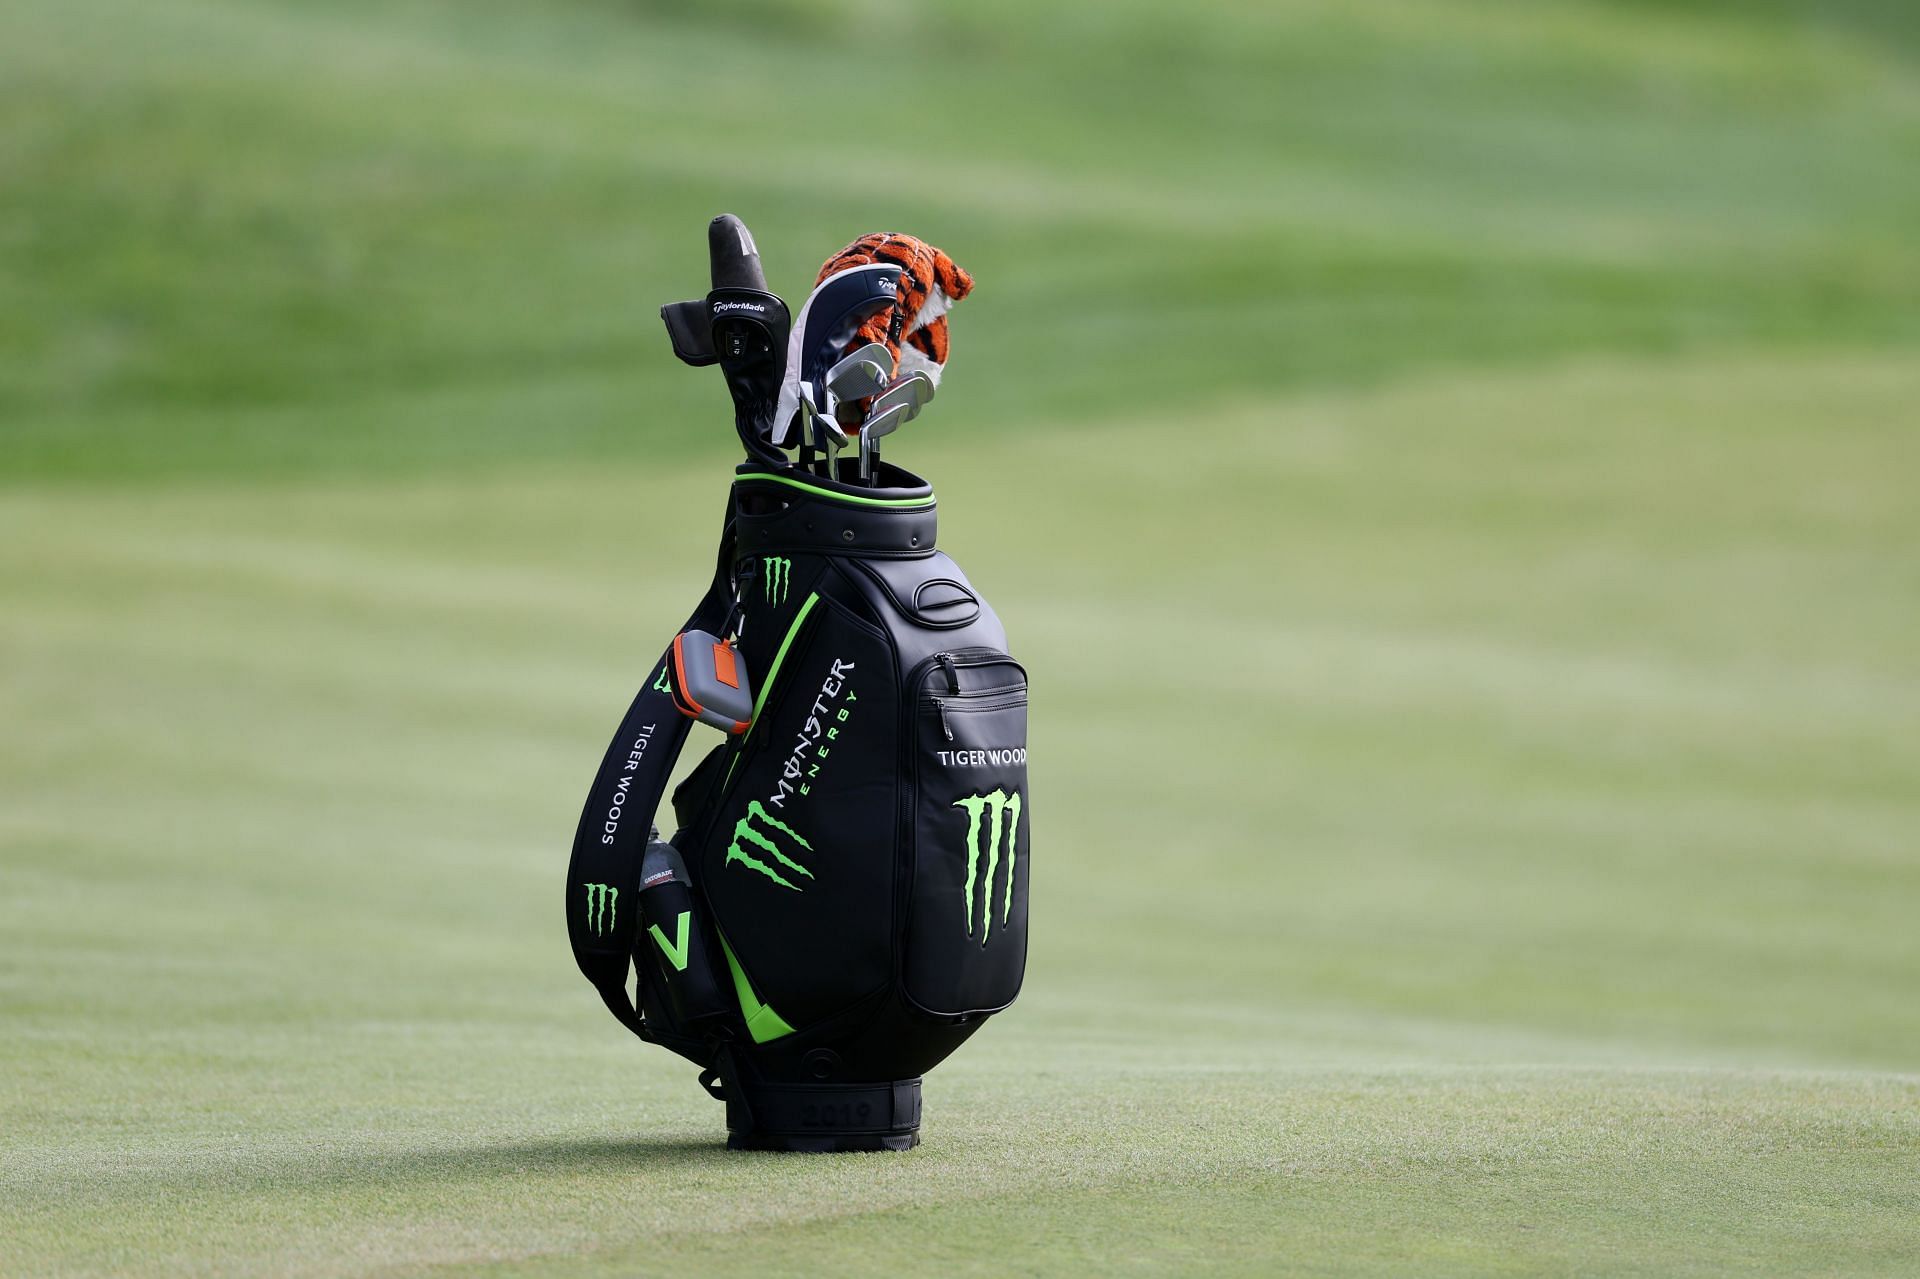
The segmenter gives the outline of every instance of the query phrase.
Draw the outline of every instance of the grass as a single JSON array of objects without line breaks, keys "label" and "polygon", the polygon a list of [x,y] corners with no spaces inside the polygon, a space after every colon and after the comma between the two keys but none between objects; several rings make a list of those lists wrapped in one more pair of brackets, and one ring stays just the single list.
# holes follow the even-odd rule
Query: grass
[{"label": "grass", "polygon": [[[779,288],[798,297],[816,262],[862,228],[902,225],[951,246],[983,281],[955,350],[981,373],[952,389],[975,432],[1063,418],[1092,423],[1142,404],[1376,382],[1420,369],[1524,365],[1594,351],[1667,355],[1767,346],[1906,348],[1919,334],[1920,94],[1903,47],[1826,21],[1820,27],[1635,5],[1474,3],[1204,5],[1176,19],[1155,4],[870,6],[785,0],[728,6],[736,21],[700,22],[669,5],[486,2],[319,6],[282,0],[24,0],[1,19],[0,164],[9,189],[33,193],[7,214],[0,330],[19,354],[0,368],[0,470],[52,475],[258,473],[710,453],[716,388],[663,357],[655,307],[700,290],[699,227],[724,206],[756,225]],[[927,106],[940,123],[921,146],[835,147],[845,104],[792,91],[796,64],[816,83],[859,82],[878,101]],[[850,30],[903,54],[876,60]]]},{"label": "grass", "polygon": [[[0,811],[0,1273],[878,1273],[1907,1273],[1920,1246],[1920,941],[1920,660],[1916,308],[1920,72],[1898,7],[1456,3],[1069,10],[760,3],[708,20],[645,4],[28,3],[1,17],[0,282]],[[908,1156],[824,1159],[732,1155],[683,1062],[633,1045],[572,970],[557,916],[563,850],[609,726],[702,581],[729,450],[712,379],[668,361],[651,308],[699,289],[699,226],[721,207],[748,217],[793,296],[810,261],[874,224],[927,233],[978,272],[941,399],[892,450],[938,483],[944,542],[997,604],[1034,679],[1034,952],[1023,1000],[928,1078],[926,1144]],[[828,79],[863,68],[877,100],[937,103],[938,142],[898,148],[886,181],[831,139],[845,104],[794,99],[795,52]],[[840,37],[853,24],[925,55],[875,63]],[[713,150],[703,127],[753,139],[753,163]],[[739,68],[739,97],[698,98],[717,67]]]}]

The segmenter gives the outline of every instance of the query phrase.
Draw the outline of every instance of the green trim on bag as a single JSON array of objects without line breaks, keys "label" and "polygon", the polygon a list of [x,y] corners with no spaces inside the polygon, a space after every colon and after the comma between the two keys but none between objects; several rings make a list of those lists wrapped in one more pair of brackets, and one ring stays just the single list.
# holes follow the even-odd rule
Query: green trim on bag
[{"label": "green trim on bag", "polygon": [[794,1033],[793,1029],[771,1007],[760,1002],[723,933],[719,935],[748,1032],[755,1043],[764,1043]]},{"label": "green trim on bag", "polygon": [[761,684],[753,707],[748,730],[758,721],[760,713],[769,694],[776,681],[778,672],[791,645],[808,615],[819,599],[818,593],[810,593],[798,611],[786,634],[778,648],[766,676]]},{"label": "green trim on bag", "polygon": [[828,500],[859,505],[887,508],[896,508],[930,506],[936,502],[932,493],[924,497],[893,499],[869,497],[835,491],[784,476],[757,472],[738,476],[736,483],[770,482],[789,486]]}]

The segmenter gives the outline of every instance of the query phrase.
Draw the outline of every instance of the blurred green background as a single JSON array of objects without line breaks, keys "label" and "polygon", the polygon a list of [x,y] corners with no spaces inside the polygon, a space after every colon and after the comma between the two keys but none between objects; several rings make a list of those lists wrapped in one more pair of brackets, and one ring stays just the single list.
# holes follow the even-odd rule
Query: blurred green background
[{"label": "blurred green background", "polygon": [[[15,0],[0,10],[0,1273],[898,1273],[1910,1273],[1920,1242],[1920,194],[1920,14],[1904,3],[1443,0],[1050,4],[754,0],[713,8],[612,0]],[[704,223],[726,209],[753,226],[775,287],[797,302],[824,256],[869,229],[918,233],[974,271],[940,398],[888,450],[937,484],[944,544],[996,603],[1033,678],[1034,947],[1024,999],[928,1079],[926,1145],[901,1158],[756,1158],[720,1152],[721,1116],[677,1058],[635,1048],[573,971],[559,916],[560,874],[585,785],[626,699],[702,587],[734,444],[719,377],[672,360],[655,309],[704,290]]]}]

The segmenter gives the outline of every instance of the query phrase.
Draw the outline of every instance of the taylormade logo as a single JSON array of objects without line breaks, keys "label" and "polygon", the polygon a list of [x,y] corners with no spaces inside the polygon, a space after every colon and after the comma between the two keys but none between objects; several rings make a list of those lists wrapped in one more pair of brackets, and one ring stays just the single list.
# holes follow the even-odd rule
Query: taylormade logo
[{"label": "taylormade logo", "polygon": [[[987,794],[968,796],[954,802],[952,806],[964,810],[968,816],[966,872],[964,886],[966,933],[970,938],[974,934],[975,886],[980,883],[981,946],[985,948],[991,931],[991,908],[995,900],[994,884],[1003,842],[1006,850],[1006,874],[1000,898],[1003,927],[1010,917],[1016,858],[1016,841],[1022,803],[1020,794],[997,788]],[[985,874],[980,874],[984,849]]]},{"label": "taylormade logo", "polygon": [[764,305],[745,301],[719,301],[713,304],[713,314],[718,315],[723,313],[745,311],[757,314],[765,314],[768,308]]}]

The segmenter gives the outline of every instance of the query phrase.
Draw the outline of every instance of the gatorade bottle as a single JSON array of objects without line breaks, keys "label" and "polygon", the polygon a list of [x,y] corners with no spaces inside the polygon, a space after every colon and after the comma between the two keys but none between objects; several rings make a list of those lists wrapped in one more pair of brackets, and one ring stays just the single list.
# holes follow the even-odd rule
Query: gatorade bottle
[{"label": "gatorade bottle", "polygon": [[708,947],[693,906],[690,878],[680,855],[670,842],[651,840],[643,856],[639,900],[644,949],[650,950],[657,962],[661,983],[676,1018],[684,1024],[726,1013],[728,1005],[710,964]]}]

